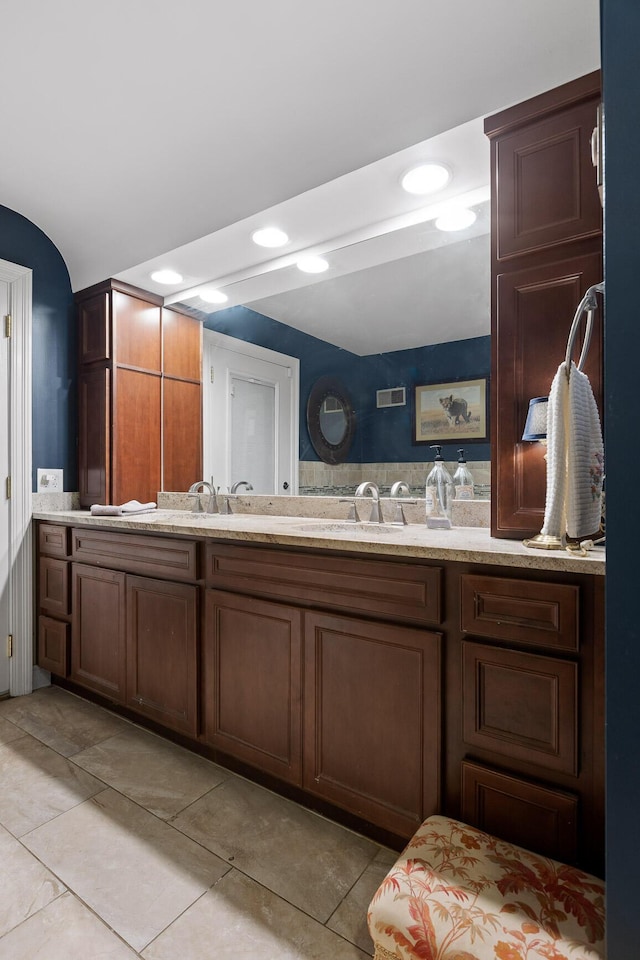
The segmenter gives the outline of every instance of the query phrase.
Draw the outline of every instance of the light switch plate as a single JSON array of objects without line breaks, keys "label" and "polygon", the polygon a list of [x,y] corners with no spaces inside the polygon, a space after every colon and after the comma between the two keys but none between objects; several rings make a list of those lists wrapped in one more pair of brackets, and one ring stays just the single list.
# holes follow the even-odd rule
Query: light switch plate
[{"label": "light switch plate", "polygon": [[37,468],[37,492],[63,492],[63,469],[41,468]]}]

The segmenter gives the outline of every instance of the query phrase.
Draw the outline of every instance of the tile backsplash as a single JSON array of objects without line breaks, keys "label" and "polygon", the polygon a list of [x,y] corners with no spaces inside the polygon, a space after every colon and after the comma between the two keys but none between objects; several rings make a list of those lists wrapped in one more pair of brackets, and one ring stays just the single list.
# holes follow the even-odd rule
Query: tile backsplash
[{"label": "tile backsplash", "polygon": [[[424,496],[425,479],[434,464],[428,462],[394,463],[348,463],[332,465],[317,461],[300,461],[299,466],[299,492],[301,496],[317,495],[346,496],[353,495],[357,486],[364,481],[370,481],[376,483],[382,495],[388,495],[392,484],[398,480],[404,480],[410,487],[412,496]],[[490,461],[469,461],[468,466],[474,478],[474,490],[476,498],[490,500]],[[452,476],[457,466],[457,462],[444,462]]]}]

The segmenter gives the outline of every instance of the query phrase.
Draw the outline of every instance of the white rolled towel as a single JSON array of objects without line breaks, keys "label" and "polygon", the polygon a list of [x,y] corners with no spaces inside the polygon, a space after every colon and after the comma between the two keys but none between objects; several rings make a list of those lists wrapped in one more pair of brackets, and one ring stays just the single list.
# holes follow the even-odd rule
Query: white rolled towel
[{"label": "white rolled towel", "polygon": [[129,515],[149,512],[157,508],[156,502],[141,503],[137,500],[131,500],[121,505],[107,505],[95,504],[91,506],[90,511],[92,516],[125,516]]}]

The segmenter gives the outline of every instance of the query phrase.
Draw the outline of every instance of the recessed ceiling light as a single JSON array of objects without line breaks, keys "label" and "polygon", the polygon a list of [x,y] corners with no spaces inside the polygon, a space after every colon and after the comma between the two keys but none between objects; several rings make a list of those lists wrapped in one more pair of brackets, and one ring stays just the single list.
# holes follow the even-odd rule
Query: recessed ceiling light
[{"label": "recessed ceiling light", "polygon": [[198,295],[200,299],[207,303],[220,304],[227,302],[229,298],[226,294],[221,291],[212,288],[199,291]]},{"label": "recessed ceiling light", "polygon": [[267,227],[255,231],[252,235],[252,240],[258,245],[272,248],[282,246],[287,243],[289,239],[286,233],[278,228],[274,227]]},{"label": "recessed ceiling light", "polygon": [[182,282],[183,278],[182,275],[170,269],[162,269],[152,273],[151,278],[153,281],[164,284],[176,284]]},{"label": "recessed ceiling light", "polygon": [[452,177],[447,167],[439,163],[427,163],[412,168],[402,177],[401,184],[404,190],[414,195],[422,195],[434,192],[444,187]]},{"label": "recessed ceiling light", "polygon": [[318,256],[304,256],[297,260],[296,266],[303,272],[312,274],[317,273],[321,273],[325,271],[329,268],[329,263],[325,258]]},{"label": "recessed ceiling light", "polygon": [[455,231],[462,230],[472,225],[477,218],[475,212],[466,208],[454,208],[442,214],[435,222],[435,226],[440,230],[445,231]]}]

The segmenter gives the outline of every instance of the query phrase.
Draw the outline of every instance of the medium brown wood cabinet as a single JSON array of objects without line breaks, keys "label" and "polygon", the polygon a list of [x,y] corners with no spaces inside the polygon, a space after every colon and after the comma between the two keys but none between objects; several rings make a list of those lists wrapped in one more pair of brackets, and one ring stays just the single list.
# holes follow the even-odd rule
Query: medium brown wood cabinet
[{"label": "medium brown wood cabinet", "polygon": [[81,506],[89,506],[94,503],[122,503],[134,498],[144,502],[155,500],[158,490],[185,490],[202,475],[202,387],[201,383],[202,327],[199,320],[162,307],[162,298],[111,279],[76,294],[79,329],[79,481]]},{"label": "medium brown wood cabinet", "polygon": [[[491,413],[492,535],[517,538],[538,533],[543,523],[546,485],[546,466],[541,445],[521,442],[530,398],[548,395],[554,374],[565,355],[568,335],[577,305],[588,287],[602,280],[602,213],[594,168],[591,161],[590,144],[600,98],[600,74],[595,72],[485,119],[485,132],[491,140],[492,235],[492,328]],[[602,409],[602,310],[597,310],[586,370],[597,401]]]}]

